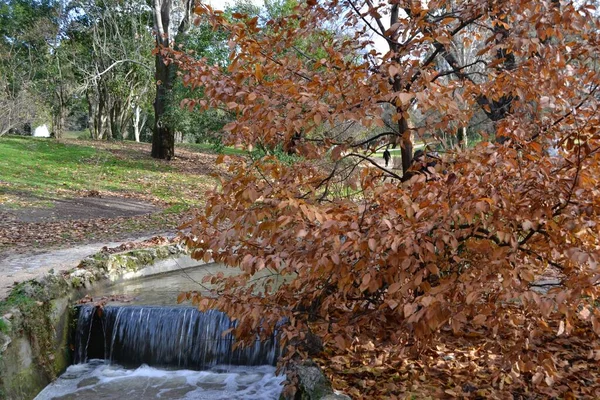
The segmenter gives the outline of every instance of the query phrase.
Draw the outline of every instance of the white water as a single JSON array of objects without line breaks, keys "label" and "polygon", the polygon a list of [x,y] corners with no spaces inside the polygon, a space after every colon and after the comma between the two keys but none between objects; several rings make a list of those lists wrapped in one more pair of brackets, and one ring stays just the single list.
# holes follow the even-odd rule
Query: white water
[{"label": "white water", "polygon": [[281,394],[284,377],[275,375],[275,368],[271,366],[245,367],[233,366],[219,366],[207,371],[177,370],[162,370],[143,365],[136,369],[127,369],[118,365],[109,365],[103,360],[92,360],[88,363],[73,365],[53,383],[45,388],[34,400],[62,400],[131,399],[148,400],[152,399],[181,400],[277,400]]}]

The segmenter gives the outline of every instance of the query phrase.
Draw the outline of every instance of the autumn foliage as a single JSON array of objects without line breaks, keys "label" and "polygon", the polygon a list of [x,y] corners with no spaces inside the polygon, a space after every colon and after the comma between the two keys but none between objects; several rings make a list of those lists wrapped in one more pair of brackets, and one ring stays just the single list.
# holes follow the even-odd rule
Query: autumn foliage
[{"label": "autumn foliage", "polygon": [[[600,310],[597,306],[600,282],[600,134],[598,57],[600,32],[596,10],[585,2],[529,1],[323,1],[310,0],[297,6],[294,14],[266,22],[234,13],[233,21],[205,6],[196,7],[196,14],[230,33],[230,66],[225,70],[180,52],[165,50],[178,65],[188,86],[204,88],[204,101],[185,100],[185,108],[221,108],[235,114],[235,121],[226,127],[226,141],[247,147],[282,148],[298,157],[293,164],[272,156],[228,159],[230,176],[210,197],[204,212],[187,225],[186,241],[196,257],[241,267],[243,275],[213,277],[211,283],[220,285],[216,292],[187,294],[201,308],[218,307],[239,320],[239,337],[252,340],[257,331],[266,336],[276,325],[288,358],[311,355],[325,360],[337,383],[358,396],[391,398],[414,390],[420,372],[443,383],[432,388],[446,396],[494,396],[536,393],[589,398],[600,397],[600,383],[594,372],[600,360]],[[440,153],[434,166],[412,159],[415,142],[431,146],[441,132],[453,134],[463,126],[483,139],[473,147],[453,146]],[[402,148],[402,169],[384,165],[375,159],[375,149]],[[465,65],[456,49],[471,48],[475,57]],[[566,345],[572,349],[573,361],[563,354]],[[471,355],[449,367],[459,354]],[[438,375],[445,368],[463,371]],[[373,46],[374,37],[388,49]],[[446,359],[442,347],[454,355]],[[307,37],[312,46],[302,46]]]}]

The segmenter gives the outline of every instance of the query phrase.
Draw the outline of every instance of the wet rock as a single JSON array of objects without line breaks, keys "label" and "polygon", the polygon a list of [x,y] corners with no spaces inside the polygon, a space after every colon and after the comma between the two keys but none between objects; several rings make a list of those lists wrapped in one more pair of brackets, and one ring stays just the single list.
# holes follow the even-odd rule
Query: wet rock
[{"label": "wet rock", "polygon": [[[296,389],[297,391],[293,399],[298,400],[349,400],[349,396],[335,393],[330,382],[325,376],[318,365],[311,361],[306,361],[293,365],[290,369],[289,374],[296,376],[298,381]],[[282,395],[280,400],[293,400]]]},{"label": "wet rock", "polygon": [[[106,254],[102,252],[84,259],[73,269],[62,268],[55,269],[54,264],[74,262],[70,257],[56,255],[51,261],[26,257],[19,261],[19,265],[10,267],[28,271],[32,262],[36,260],[38,264],[49,263],[53,265],[46,274],[34,279],[19,283],[6,295],[0,287],[0,295],[19,300],[12,302],[18,306],[4,308],[10,315],[2,319],[3,322],[10,320],[8,328],[2,324],[0,332],[0,354],[2,358],[0,365],[0,398],[32,398],[54,377],[66,369],[69,358],[68,344],[69,334],[69,305],[77,293],[76,288],[87,287],[94,282],[104,279],[108,281],[120,278],[132,270],[139,271],[160,260],[170,258],[185,251],[175,246],[160,246],[156,248],[145,248],[124,253]],[[89,390],[90,386],[85,386],[82,391]]]},{"label": "wet rock", "polygon": [[199,382],[198,381],[197,386],[206,390],[221,390],[225,389],[226,385],[225,383],[212,382]]}]

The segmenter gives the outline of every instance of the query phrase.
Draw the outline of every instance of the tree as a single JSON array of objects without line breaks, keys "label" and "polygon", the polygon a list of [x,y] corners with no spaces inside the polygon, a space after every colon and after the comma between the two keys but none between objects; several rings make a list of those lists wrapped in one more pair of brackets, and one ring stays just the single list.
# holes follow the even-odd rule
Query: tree
[{"label": "tree", "polygon": [[[567,366],[557,373],[561,350],[545,344],[565,335],[598,349],[600,330],[598,248],[600,149],[597,59],[600,27],[587,2],[453,1],[378,2],[349,0],[301,3],[292,14],[267,21],[268,35],[256,19],[237,14],[232,22],[205,6],[199,8],[215,27],[230,32],[230,65],[225,73],[218,67],[175,50],[170,53],[191,88],[202,87],[207,101],[187,103],[202,109],[222,107],[234,112],[237,119],[225,127],[228,143],[278,145],[291,142],[303,161],[290,165],[271,157],[230,160],[230,176],[208,200],[205,212],[189,223],[185,240],[195,257],[241,267],[242,275],[211,278],[218,287],[212,295],[189,293],[187,297],[203,309],[216,307],[238,318],[237,335],[245,341],[277,332],[286,350],[286,359],[320,350],[343,369],[354,363],[400,367],[412,353],[433,354],[442,336],[446,346],[464,337],[479,337],[477,347],[504,360],[488,368],[495,391],[530,385],[551,396],[599,395],[597,385],[589,391],[583,383],[551,385],[582,372]],[[446,154],[432,167],[412,161],[412,138],[430,134],[427,130],[452,133],[483,111],[499,141],[482,131],[483,141],[472,148]],[[315,59],[290,50],[295,41],[343,18],[344,35],[321,43],[328,57]],[[476,57],[484,79],[479,82],[451,51],[452,43],[476,40],[467,32],[477,32],[483,44]],[[384,114],[392,109],[392,126],[364,139],[345,135],[339,141],[321,129],[352,121],[367,127],[385,128]],[[382,166],[361,148],[397,144],[402,148],[402,173]],[[360,395],[389,398],[397,386],[391,379],[388,386],[361,380]],[[382,38],[390,50],[373,49],[372,34]],[[418,112],[425,120],[411,129],[410,112]],[[469,382],[464,370],[452,378],[460,384]],[[558,157],[547,154],[549,146],[558,147]]]},{"label": "tree", "polygon": [[[200,113],[180,106],[183,100],[193,98],[200,102],[204,97],[201,88],[194,90],[184,86],[180,79],[174,83],[171,93],[166,101],[167,105],[163,119],[165,125],[170,127],[188,141],[197,142],[208,142],[216,140],[216,133],[220,131],[226,123],[231,121],[231,113],[221,109],[211,109]],[[208,62],[214,65],[220,65],[223,69],[227,68],[229,49],[227,42],[228,37],[226,31],[216,30],[206,21],[199,20],[195,26],[191,26],[187,33],[180,40],[178,44],[184,48],[188,54],[193,54],[197,59],[206,58]],[[231,15],[232,10],[226,12]]]},{"label": "tree", "polygon": [[58,22],[57,18],[59,7],[58,2],[47,0],[34,2],[19,0],[9,0],[0,2],[0,136],[14,129],[37,122],[45,112],[43,87],[40,83],[50,55],[50,45],[55,40],[58,29]]},{"label": "tree", "polygon": [[71,11],[76,17],[70,19],[59,49],[68,60],[68,64],[76,78],[77,92],[84,93],[88,104],[89,126],[92,139],[114,139],[126,137],[131,126],[135,138],[139,140],[140,126],[147,117],[141,110],[148,101],[152,86],[152,69],[151,65],[152,37],[150,31],[152,13],[145,1],[132,1],[125,5],[112,1],[88,1],[71,3]]},{"label": "tree", "polygon": [[[164,121],[163,116],[167,109],[167,102],[175,80],[175,64],[170,63],[164,58],[165,53],[177,40],[175,33],[181,37],[190,28],[193,0],[183,0],[181,4],[182,8],[174,7],[177,3],[172,0],[153,0],[153,12],[156,43],[158,50],[155,57],[155,63],[156,95],[154,103],[154,128],[152,142],[152,157],[169,160],[174,156],[174,130]],[[179,23],[171,23],[171,19],[178,15]]]}]

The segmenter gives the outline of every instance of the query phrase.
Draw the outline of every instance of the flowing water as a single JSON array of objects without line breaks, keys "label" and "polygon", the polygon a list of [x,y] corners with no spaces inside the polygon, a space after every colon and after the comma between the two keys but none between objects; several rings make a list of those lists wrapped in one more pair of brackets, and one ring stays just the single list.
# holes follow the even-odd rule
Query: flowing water
[{"label": "flowing water", "polygon": [[177,400],[277,400],[281,392],[283,377],[275,375],[275,368],[271,366],[242,367],[223,366],[204,371],[180,370],[161,370],[144,365],[134,369],[127,369],[118,365],[110,365],[103,360],[91,360],[87,363],[71,365],[64,374],[40,393],[34,400],[78,400],[123,399],[148,400],[152,399]]},{"label": "flowing water", "polygon": [[221,364],[250,366],[255,365],[275,365],[279,350],[272,340],[262,342],[257,340],[248,346],[233,349],[234,338],[231,333],[223,334],[235,326],[225,313],[213,310],[202,312],[193,307],[105,306],[100,315],[93,306],[81,307],[77,326],[75,363],[85,362],[89,358],[101,358],[121,364],[136,366],[143,364],[158,366],[198,369],[204,369]]},{"label": "flowing water", "polygon": [[79,312],[75,341],[75,363],[55,382],[42,391],[36,399],[236,399],[277,399],[281,391],[284,377],[276,376],[274,367],[279,351],[274,340],[261,341],[257,340],[247,346],[234,348],[234,338],[229,330],[236,325],[225,314],[214,310],[199,312],[196,308],[172,306],[106,306],[101,310],[92,306],[81,306]]},{"label": "flowing water", "polygon": [[[202,283],[205,277],[211,275],[222,274],[226,277],[239,274],[241,270],[216,263],[209,263],[194,267],[184,268],[161,274],[130,280],[124,280],[96,285],[93,289],[84,292],[95,298],[110,294],[130,296],[134,298],[133,302],[120,304],[154,305],[176,305],[178,294],[182,292],[197,291],[207,295],[207,288],[214,289],[214,286],[206,282]],[[263,269],[257,273],[255,277],[257,282],[272,272],[267,269]],[[291,277],[284,278],[279,276],[273,286],[280,284]],[[264,289],[259,286],[258,291]]]}]

